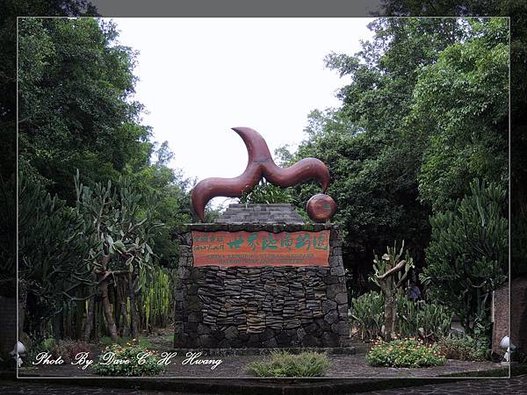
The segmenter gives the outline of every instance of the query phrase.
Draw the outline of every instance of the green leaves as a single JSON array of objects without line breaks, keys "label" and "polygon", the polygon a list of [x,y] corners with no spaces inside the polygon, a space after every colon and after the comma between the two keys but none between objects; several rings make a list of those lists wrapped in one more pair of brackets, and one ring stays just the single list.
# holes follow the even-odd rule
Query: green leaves
[{"label": "green leaves", "polygon": [[81,184],[78,172],[75,181],[77,196],[76,210],[83,219],[84,223],[84,234],[90,248],[88,264],[100,272],[125,270],[137,274],[142,268],[151,266],[153,251],[149,244],[154,230],[163,224],[153,222],[151,208],[144,208],[143,196],[134,190],[128,179],[122,178],[114,187],[109,180],[106,188],[98,183],[92,189]]},{"label": "green leaves", "polygon": [[430,142],[424,151],[423,162],[418,175],[420,199],[429,204],[436,210],[451,208],[455,200],[467,193],[469,182],[476,177],[506,185],[507,179],[507,155],[508,105],[509,88],[508,83],[508,27],[506,18],[498,18],[487,20],[470,22],[466,41],[449,45],[439,56],[437,62],[421,69],[415,87],[411,113],[407,117],[408,126],[418,130],[424,135],[429,135]]},{"label": "green leaves", "polygon": [[331,364],[326,354],[306,351],[299,354],[292,354],[286,351],[273,351],[267,360],[254,362],[248,365],[248,371],[257,377],[317,377],[324,376]]},{"label": "green leaves", "polygon": [[264,179],[250,191],[243,194],[239,199],[240,203],[263,204],[290,203],[292,199],[289,190],[271,184]]},{"label": "green leaves", "polygon": [[384,298],[382,293],[374,291],[370,291],[357,298],[352,299],[351,307],[351,311],[353,322],[359,329],[361,333],[361,339],[375,339],[382,335],[382,328],[384,321]]},{"label": "green leaves", "polygon": [[462,324],[468,332],[473,332],[475,319],[488,321],[490,299],[488,295],[506,280],[508,257],[508,222],[505,216],[506,191],[495,183],[487,184],[475,181],[470,184],[470,193],[457,204],[455,211],[440,212],[431,218],[432,230],[432,239],[427,251],[427,266],[420,277],[429,287],[429,294],[435,300],[448,306],[462,318]]},{"label": "green leaves", "polygon": [[[425,251],[430,239],[430,214],[455,209],[456,201],[470,193],[469,183],[476,178],[506,187],[508,179],[508,24],[506,18],[379,18],[370,25],[375,35],[371,41],[362,43],[362,50],[355,54],[329,54],[326,59],[327,66],[351,78],[351,82],[340,90],[338,96],[342,102],[340,108],[314,111],[308,117],[307,137],[291,160],[310,156],[320,158],[330,168],[331,182],[328,192],[336,201],[338,209],[334,219],[344,230],[344,262],[353,262],[355,288],[361,287],[361,281],[371,270],[371,251],[383,249],[394,240],[404,239],[412,252],[417,270],[425,264]],[[293,201],[299,208],[312,192],[308,186],[295,187]]]},{"label": "green leaves", "polygon": [[48,188],[70,203],[75,201],[68,184],[77,167],[81,169],[88,183],[116,180],[128,163],[146,165],[150,154],[149,145],[145,141],[150,133],[150,129],[138,123],[142,106],[129,98],[134,91],[135,78],[133,71],[135,53],[128,48],[115,45],[113,39],[117,36],[113,24],[100,22],[95,18],[59,19],[21,18],[20,22],[19,71],[20,135],[19,150],[43,176],[54,182]]},{"label": "green leaves", "polygon": [[444,365],[447,359],[439,353],[439,349],[436,345],[430,346],[424,344],[414,339],[404,339],[385,342],[374,345],[366,357],[368,363],[373,366],[398,367],[412,368],[434,366]]},{"label": "green leaves", "polygon": [[61,311],[64,302],[74,295],[75,290],[79,287],[90,283],[91,269],[82,264],[82,258],[88,254],[88,248],[84,241],[83,225],[82,220],[72,208],[66,206],[64,201],[46,192],[43,186],[36,180],[32,178],[25,172],[27,164],[22,162],[19,178],[19,214],[18,218],[19,282],[23,295],[27,290],[27,298],[32,301],[31,308],[28,312],[30,319],[28,323],[30,334],[44,327],[43,323]]}]

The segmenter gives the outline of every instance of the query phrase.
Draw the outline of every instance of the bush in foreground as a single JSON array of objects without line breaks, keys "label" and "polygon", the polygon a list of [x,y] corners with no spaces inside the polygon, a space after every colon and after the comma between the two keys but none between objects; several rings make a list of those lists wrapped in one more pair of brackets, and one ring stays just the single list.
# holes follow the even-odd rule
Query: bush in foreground
[{"label": "bush in foreground", "polygon": [[299,354],[294,354],[284,351],[274,351],[266,361],[251,362],[248,366],[249,373],[253,374],[258,377],[319,377],[325,374],[330,365],[330,362],[326,354],[311,352],[303,352]]},{"label": "bush in foreground", "polygon": [[437,343],[440,353],[449,359],[453,359],[469,361],[481,361],[486,360],[489,353],[490,352],[486,343],[487,343],[485,339],[479,339],[471,337],[467,335],[461,335],[459,336],[452,335],[443,338]]},{"label": "bush in foreground", "polygon": [[392,367],[413,367],[411,368],[436,366],[443,365],[446,361],[445,357],[440,354],[437,345],[426,345],[419,341],[412,339],[405,339],[401,340],[396,340],[389,342],[381,342],[374,346],[366,356],[368,363],[373,366]]},{"label": "bush in foreground", "polygon": [[137,341],[130,341],[123,346],[118,344],[113,344],[105,348],[99,356],[98,361],[94,366],[94,370],[97,374],[105,376],[150,376],[160,374],[163,370],[163,366],[158,364],[158,359],[153,352],[139,345]]}]

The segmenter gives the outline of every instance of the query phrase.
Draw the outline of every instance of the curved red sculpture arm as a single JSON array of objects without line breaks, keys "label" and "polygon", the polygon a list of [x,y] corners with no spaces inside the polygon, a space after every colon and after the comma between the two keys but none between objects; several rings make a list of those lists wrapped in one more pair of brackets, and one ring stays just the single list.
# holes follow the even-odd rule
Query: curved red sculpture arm
[{"label": "curved red sculpture arm", "polygon": [[264,169],[264,177],[273,184],[283,187],[288,187],[313,179],[317,180],[325,193],[329,185],[329,172],[325,164],[317,158],[305,158],[285,169],[278,166],[273,162]]},{"label": "curved red sculpture arm", "polygon": [[285,169],[281,168],[275,164],[269,151],[267,144],[261,135],[253,129],[245,127],[238,127],[232,129],[240,135],[246,146],[248,153],[248,164],[245,170],[240,176],[233,178],[208,178],[201,181],[195,186],[191,193],[191,201],[193,210],[197,214],[201,221],[204,221],[204,210],[207,203],[214,197],[220,196],[231,197],[238,197],[255,187],[263,176],[272,184],[283,187],[288,187],[313,179],[317,180],[321,185],[324,193],[329,185],[329,171],[323,162],[314,158],[306,158]]},{"label": "curved red sculpture arm", "polygon": [[204,221],[204,210],[207,204],[212,198],[220,196],[231,197],[241,197],[243,193],[253,188],[260,180],[262,175],[258,165],[254,164],[249,164],[243,174],[234,178],[208,178],[198,182],[191,192],[191,202],[193,210],[203,223]]}]

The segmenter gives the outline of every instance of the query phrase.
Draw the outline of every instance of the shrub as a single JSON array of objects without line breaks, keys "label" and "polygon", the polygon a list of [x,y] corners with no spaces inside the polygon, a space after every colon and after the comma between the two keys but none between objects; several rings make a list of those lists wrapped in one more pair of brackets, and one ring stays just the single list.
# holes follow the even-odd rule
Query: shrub
[{"label": "shrub", "polygon": [[423,367],[443,365],[447,360],[439,353],[438,347],[434,345],[427,345],[415,339],[404,339],[402,340],[396,340],[389,342],[382,342],[374,346],[366,356],[368,363],[373,366],[396,367]]},{"label": "shrub", "polygon": [[[156,375],[163,371],[163,366],[158,364],[158,360],[153,352],[139,345],[138,341],[134,340],[127,343],[123,346],[118,344],[113,344],[106,347],[98,358],[98,362],[94,364],[94,371],[98,374],[106,376],[145,376]],[[141,361],[139,358],[140,355],[146,355]]]},{"label": "shrub", "polygon": [[51,351],[56,345],[56,340],[53,338],[47,338],[43,340],[42,341],[40,344],[40,348],[45,351]]},{"label": "shrub", "polygon": [[91,348],[89,344],[83,341],[69,340],[60,340],[54,344],[50,351],[53,357],[56,358],[60,356],[66,363],[70,363],[70,362],[75,360],[76,355],[82,352],[90,352]]},{"label": "shrub", "polygon": [[[397,304],[396,333],[401,337],[421,337],[429,341],[435,341],[447,335],[450,330],[452,318],[452,313],[445,307],[437,304],[429,303],[421,300],[416,302],[409,299],[403,295],[397,295]],[[384,320],[384,297],[380,292],[372,291],[352,300],[351,310],[353,323],[357,326],[361,335],[361,339],[374,339],[381,336],[381,331]]]},{"label": "shrub", "polygon": [[352,320],[360,331],[361,335],[361,339],[373,339],[379,337],[381,334],[382,326],[384,322],[384,297],[380,292],[373,291],[366,293],[357,298],[352,300],[351,307]]},{"label": "shrub", "polygon": [[274,351],[268,360],[250,363],[248,366],[249,373],[253,374],[258,377],[319,377],[324,375],[331,364],[326,354],[311,352],[303,352],[299,354],[292,354],[285,351]]},{"label": "shrub", "polygon": [[434,303],[427,303],[423,300],[417,301],[412,301],[403,295],[399,295],[397,299],[398,308],[397,327],[397,333],[402,337],[420,337],[427,341],[436,341],[445,336],[450,332],[452,319],[453,314],[445,307]]},{"label": "shrub", "polygon": [[486,360],[489,354],[489,351],[486,339],[480,339],[465,335],[450,335],[439,340],[437,344],[442,355],[449,359],[453,359],[471,361],[479,361]]},{"label": "shrub", "polygon": [[436,213],[430,220],[432,228],[431,240],[426,251],[426,266],[420,276],[421,280],[427,287],[428,297],[449,307],[459,318],[466,333],[473,334],[479,332],[490,338],[491,330],[491,293],[506,281],[508,268],[508,222],[506,216],[507,193],[505,189],[494,183],[485,184],[474,181],[470,185],[471,193],[466,195],[456,206],[455,210]]}]

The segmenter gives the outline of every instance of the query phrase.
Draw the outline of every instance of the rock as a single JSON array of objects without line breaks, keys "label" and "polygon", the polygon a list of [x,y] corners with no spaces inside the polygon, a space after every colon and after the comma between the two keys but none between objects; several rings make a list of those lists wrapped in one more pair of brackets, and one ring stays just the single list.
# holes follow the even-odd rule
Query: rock
[{"label": "rock", "polygon": [[188,322],[198,323],[202,322],[202,314],[197,312],[193,312],[188,315]]},{"label": "rock", "polygon": [[327,299],[328,300],[323,300],[321,306],[322,306],[322,310],[326,315],[329,311],[334,310],[337,308],[337,302]]},{"label": "rock", "polygon": [[338,313],[336,310],[332,310],[325,315],[324,319],[328,324],[332,324],[338,321],[339,317],[338,318]]},{"label": "rock", "polygon": [[324,345],[328,347],[335,347],[339,346],[339,336],[336,334],[332,332],[325,332],[322,336],[322,340]]},{"label": "rock", "polygon": [[289,344],[291,339],[291,338],[285,331],[281,331],[276,337],[277,344],[281,346],[285,346]]},{"label": "rock", "polygon": [[237,328],[233,326],[229,326],[225,331],[225,338],[228,340],[232,340],[237,338],[239,333]]},{"label": "rock", "polygon": [[338,304],[342,304],[346,303],[347,304],[348,297],[347,292],[341,292],[336,295],[335,300]]},{"label": "rock", "polygon": [[339,265],[337,266],[333,267],[332,266],[330,271],[331,275],[338,276],[343,276],[345,275],[345,271],[343,267],[344,266]]},{"label": "rock", "polygon": [[342,320],[332,325],[331,328],[333,332],[337,333],[342,336],[349,336],[350,334],[350,328],[347,322]]}]

